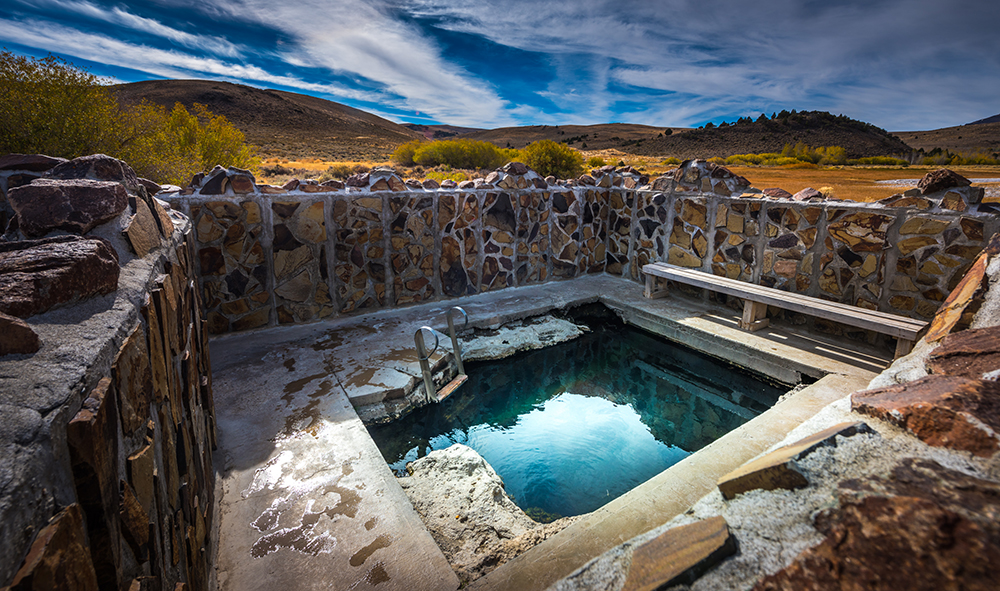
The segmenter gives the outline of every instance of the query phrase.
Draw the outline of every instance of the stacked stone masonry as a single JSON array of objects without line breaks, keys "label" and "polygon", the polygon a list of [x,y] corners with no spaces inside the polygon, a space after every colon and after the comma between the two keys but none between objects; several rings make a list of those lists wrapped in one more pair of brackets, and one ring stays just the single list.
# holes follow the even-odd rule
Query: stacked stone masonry
[{"label": "stacked stone masonry", "polygon": [[[211,533],[215,509],[212,451],[216,444],[208,338],[196,271],[218,263],[211,260],[196,261],[195,232],[188,220],[149,196],[127,164],[99,155],[68,161],[16,155],[0,158],[0,206],[8,223],[6,241],[0,242],[0,316],[9,314],[38,337],[33,347],[0,356],[0,386],[4,428],[0,430],[0,492],[0,584],[13,589],[55,589],[206,590],[213,587]],[[213,212],[213,220],[249,222],[248,211],[231,204]],[[225,254],[245,263],[254,254],[236,248],[241,237],[229,234]],[[76,209],[95,209],[94,224],[67,226],[62,219],[79,220]],[[68,195],[71,211],[61,207]],[[101,203],[101,194],[116,196]]]},{"label": "stacked stone masonry", "polygon": [[[462,188],[404,182],[385,168],[343,183],[292,182],[284,188],[252,184],[243,171],[218,169],[185,190],[160,195],[191,217],[196,229],[199,273],[211,333],[299,322],[602,272],[641,281],[641,266],[659,261],[834,301],[929,320],[1000,224],[995,203],[982,203],[983,190],[958,181],[932,183],[927,194],[917,188],[873,204],[824,199],[816,192],[759,191],[723,167],[695,159],[649,183],[632,170],[600,169],[575,181],[548,182],[529,169],[512,164]],[[822,330],[839,333],[847,329],[822,320],[789,314],[792,323],[812,322]],[[217,189],[222,175],[244,179],[243,192]]]}]

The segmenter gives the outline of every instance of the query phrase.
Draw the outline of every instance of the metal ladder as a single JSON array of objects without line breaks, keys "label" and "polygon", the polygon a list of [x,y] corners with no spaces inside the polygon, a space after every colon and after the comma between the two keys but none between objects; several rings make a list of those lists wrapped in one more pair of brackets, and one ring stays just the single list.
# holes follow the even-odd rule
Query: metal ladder
[{"label": "metal ladder", "polygon": [[[465,372],[461,354],[461,349],[457,336],[452,312],[458,310],[464,317],[463,329],[468,326],[468,315],[460,306],[450,308],[446,315],[458,373],[452,380],[439,391],[435,389],[429,359],[436,351],[439,345],[438,331],[428,326],[422,326],[414,334],[414,341],[423,376],[426,398],[428,402],[433,401],[439,403],[443,401],[462,385],[469,378]],[[424,338],[424,330],[434,336],[435,342],[433,349],[428,353]]]}]

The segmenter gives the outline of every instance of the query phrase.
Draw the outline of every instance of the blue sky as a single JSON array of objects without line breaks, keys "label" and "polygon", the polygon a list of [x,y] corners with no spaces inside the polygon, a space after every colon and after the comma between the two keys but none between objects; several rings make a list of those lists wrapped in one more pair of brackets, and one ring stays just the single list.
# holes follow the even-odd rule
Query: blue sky
[{"label": "blue sky", "polygon": [[1000,0],[827,0],[570,0],[153,0],[142,2],[107,2],[100,0],[4,0],[0,8],[0,44],[10,51],[40,57],[52,52],[99,75],[127,82],[160,78],[215,79],[311,94],[370,111],[397,122],[438,123],[478,127],[626,122],[663,126],[692,126],[783,110],[825,110],[863,120],[892,131],[923,130],[962,124],[1000,113]]}]

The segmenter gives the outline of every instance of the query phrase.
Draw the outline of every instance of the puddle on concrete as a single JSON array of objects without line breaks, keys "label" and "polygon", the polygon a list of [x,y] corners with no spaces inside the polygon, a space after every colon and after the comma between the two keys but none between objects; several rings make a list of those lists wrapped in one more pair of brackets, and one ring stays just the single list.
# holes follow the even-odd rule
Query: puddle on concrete
[{"label": "puddle on concrete", "polygon": [[[324,515],[330,522],[340,517],[353,519],[357,516],[362,499],[359,487],[344,486],[340,481],[353,472],[352,463],[360,457],[345,458],[340,465],[340,474],[331,476],[328,455],[304,458],[287,449],[255,471],[253,481],[242,493],[243,499],[263,490],[279,491],[269,506],[251,523],[252,527],[264,534],[252,544],[251,555],[255,558],[261,558],[283,548],[314,556],[332,551],[337,546],[337,538],[322,525]],[[327,504],[322,502],[335,494],[337,503]]]},{"label": "puddle on concrete", "polygon": [[383,548],[387,548],[391,545],[392,541],[391,537],[387,534],[380,534],[373,542],[356,552],[350,559],[350,565],[356,567],[363,565],[366,560],[376,551]]},{"label": "puddle on concrete", "polygon": [[379,561],[378,560],[362,579],[354,583],[349,589],[349,591],[355,589],[363,583],[373,587],[384,582],[389,582],[391,578],[386,571],[383,562]]},{"label": "puddle on concrete", "polygon": [[285,360],[283,364],[286,369],[290,372],[294,372],[294,366],[296,362],[295,358],[290,358]]}]

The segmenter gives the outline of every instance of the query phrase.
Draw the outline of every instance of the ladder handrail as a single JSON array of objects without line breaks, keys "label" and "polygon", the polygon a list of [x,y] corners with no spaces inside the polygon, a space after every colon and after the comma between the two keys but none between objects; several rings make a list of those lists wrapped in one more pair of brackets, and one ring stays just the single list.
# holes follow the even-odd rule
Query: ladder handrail
[{"label": "ladder handrail", "polygon": [[[414,340],[419,361],[421,368],[428,402],[436,399],[436,394],[433,382],[433,377],[428,360],[438,347],[439,340],[435,331],[431,328],[427,326],[421,326],[414,334]],[[431,332],[435,339],[435,348],[429,353],[427,353],[423,335],[425,329]]]},{"label": "ladder handrail", "polygon": [[465,321],[462,329],[468,327],[469,317],[462,307],[455,306],[448,310],[446,314],[451,342],[452,342],[457,369],[459,375],[466,375],[463,364],[461,348],[457,338],[454,321],[452,314],[453,311],[457,310],[463,314]]},{"label": "ladder handrail", "polygon": [[[440,345],[440,340],[438,336],[440,332],[428,326],[421,326],[414,334],[414,340],[424,382],[424,388],[428,401],[441,402],[438,398],[429,361],[430,357],[436,352]],[[456,310],[464,316],[463,329],[467,327],[469,322],[468,314],[461,307],[455,306],[446,311],[446,316],[455,359],[457,368],[457,376],[443,391],[442,398],[446,397],[467,379],[462,358],[461,347],[457,337],[453,315]],[[428,353],[427,350],[424,335],[425,330],[430,332],[435,338],[434,348]]]}]

